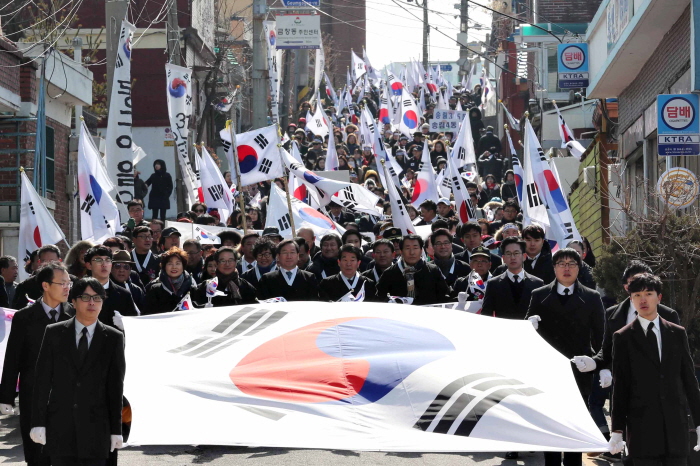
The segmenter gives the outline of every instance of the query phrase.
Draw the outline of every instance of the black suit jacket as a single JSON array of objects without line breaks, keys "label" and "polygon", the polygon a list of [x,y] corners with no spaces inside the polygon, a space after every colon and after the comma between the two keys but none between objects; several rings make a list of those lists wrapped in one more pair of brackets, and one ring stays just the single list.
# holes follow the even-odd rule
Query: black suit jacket
[{"label": "black suit jacket", "polygon": [[544,282],[538,278],[525,272],[524,276],[520,301],[516,302],[511,289],[510,280],[507,273],[494,277],[487,282],[486,290],[481,314],[495,317],[511,319],[524,319],[530,304],[531,295],[534,290],[543,286]]},{"label": "black suit jacket", "polygon": [[114,311],[118,311],[122,316],[138,316],[138,314],[131,292],[120,286],[110,279],[109,287],[105,290],[107,294],[107,298],[103,301],[102,309],[98,317],[101,322],[105,324],[116,328],[113,321]]},{"label": "black suit jacket", "polygon": [[376,301],[376,295],[375,282],[367,277],[360,275],[357,284],[353,289],[349,289],[343,280],[340,273],[322,280],[319,285],[319,297],[321,301],[329,301],[333,302],[337,301],[349,292],[356,296],[361,290],[364,284],[365,296],[364,301]]},{"label": "black suit jacket", "polygon": [[9,300],[6,288],[5,287],[6,284],[4,279],[1,275],[0,278],[0,307],[2,307],[9,308],[10,306]]},{"label": "black suit jacket", "polygon": [[[445,303],[450,302],[450,289],[438,267],[430,263],[423,262],[422,267],[414,274],[415,288],[415,296],[413,304],[418,305]],[[406,297],[408,294],[407,287],[407,283],[403,273],[399,267],[398,263],[395,263],[386,270],[385,270],[376,286],[376,293],[378,301],[383,302],[388,302],[388,296],[395,296]]]},{"label": "black suit jacket", "polygon": [[[31,276],[18,284],[15,293],[15,297],[10,308],[19,310],[25,308],[31,303],[27,300],[27,296],[31,299],[37,301],[43,294],[43,289],[41,285],[38,281],[36,275]],[[70,279],[74,284],[77,280],[77,277],[69,274]]]},{"label": "black suit jacket", "polygon": [[[503,266],[502,269],[498,269],[503,263],[502,259],[498,256],[494,254],[490,255],[491,264],[490,271],[493,276],[499,275],[505,271],[507,267]],[[468,264],[470,263],[470,252],[466,249],[462,252],[455,254],[455,258],[464,262]]]},{"label": "black suit jacket", "polygon": [[660,362],[647,343],[644,329],[637,318],[613,335],[613,368],[614,380],[612,404],[612,430],[626,430],[629,451],[631,458],[667,456],[686,457],[688,450],[688,428],[687,413],[688,407],[694,421],[693,426],[700,425],[700,393],[688,344],[687,336],[684,328],[660,318],[659,327],[661,334],[661,351],[662,357]]},{"label": "black suit jacket", "polygon": [[122,425],[121,421],[123,386],[125,371],[124,337],[121,332],[98,321],[85,361],[80,365],[77,348],[74,317],[67,321],[47,326],[37,363],[32,418],[32,427],[46,426],[47,443],[45,447],[51,457],[69,456],[85,459],[105,459],[109,457],[110,435],[122,435]]},{"label": "black suit jacket", "polygon": [[330,218],[337,224],[344,227],[346,225],[344,224],[355,222],[355,217],[351,213],[345,212],[341,212],[341,213],[338,220],[336,220],[332,215],[329,215],[329,219]]},{"label": "black suit jacket", "polygon": [[[537,331],[548,343],[566,357],[570,359],[577,355],[594,356],[601,346],[604,332],[604,308],[599,293],[589,289],[576,281],[573,292],[564,306],[557,292],[557,280],[551,283],[532,291],[530,303],[526,317],[537,315],[541,318]],[[591,390],[592,382],[592,372],[582,373],[572,365],[572,370],[582,396],[586,399]]]},{"label": "black suit jacket", "polygon": [[448,285],[452,287],[459,278],[465,277],[469,275],[471,271],[471,267],[467,263],[460,260],[453,256],[455,258],[454,269],[451,274],[449,272],[446,274],[440,269]]},{"label": "black suit jacket", "polygon": [[[613,357],[613,334],[627,325],[627,317],[630,306],[630,299],[628,298],[618,305],[609,307],[605,312],[605,326],[603,342],[601,347],[597,354],[593,357],[596,363],[596,370],[608,369],[612,369]],[[657,309],[659,315],[664,319],[679,326],[680,324],[679,316],[676,311],[660,304]]]},{"label": "black suit jacket", "polygon": [[259,300],[270,299],[276,297],[283,297],[288,301],[317,301],[319,297],[318,283],[314,274],[310,272],[297,269],[296,275],[291,287],[288,285],[285,279],[281,274],[282,272],[278,270],[264,274],[259,282],[257,290],[257,296]]}]

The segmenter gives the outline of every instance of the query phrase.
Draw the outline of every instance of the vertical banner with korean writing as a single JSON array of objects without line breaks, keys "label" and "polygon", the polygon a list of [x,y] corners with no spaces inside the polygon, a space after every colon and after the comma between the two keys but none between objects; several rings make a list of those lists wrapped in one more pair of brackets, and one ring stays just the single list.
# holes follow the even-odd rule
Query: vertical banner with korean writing
[{"label": "vertical banner with korean writing", "polygon": [[190,161],[188,140],[189,124],[192,113],[192,70],[172,64],[165,64],[166,76],[168,113],[177,154],[178,161],[186,189],[186,197],[189,207],[198,200],[197,192],[199,185],[199,175],[195,170]]},{"label": "vertical banner with korean writing", "polygon": [[276,21],[263,21],[263,26],[267,42],[267,61],[269,76],[270,94],[271,116],[272,122],[276,125],[279,121],[279,76],[277,60],[277,50],[276,45],[277,41],[276,30]]},{"label": "vertical banner with korean writing", "polygon": [[131,47],[135,26],[126,21],[122,21],[113,76],[113,81],[110,99],[106,137],[105,163],[109,177],[116,188],[116,193],[112,193],[117,203],[122,221],[128,220],[127,203],[134,199],[134,169],[132,145],[132,112],[131,89]]}]

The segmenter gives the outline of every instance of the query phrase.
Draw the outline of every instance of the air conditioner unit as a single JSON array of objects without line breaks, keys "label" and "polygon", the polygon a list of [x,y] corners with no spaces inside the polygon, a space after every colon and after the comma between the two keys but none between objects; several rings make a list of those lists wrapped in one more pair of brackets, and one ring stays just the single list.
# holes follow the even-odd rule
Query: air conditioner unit
[{"label": "air conditioner unit", "polygon": [[596,187],[596,168],[597,167],[593,166],[583,168],[583,183],[590,187]]}]

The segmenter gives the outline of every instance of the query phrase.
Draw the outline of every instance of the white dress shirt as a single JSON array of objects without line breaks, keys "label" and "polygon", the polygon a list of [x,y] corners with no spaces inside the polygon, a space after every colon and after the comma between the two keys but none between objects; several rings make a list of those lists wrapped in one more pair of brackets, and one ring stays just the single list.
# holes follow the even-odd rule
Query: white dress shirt
[{"label": "white dress shirt", "polygon": [[76,340],[76,345],[77,347],[82,336],[82,329],[87,327],[87,333],[88,347],[89,349],[94,334],[97,321],[90,325],[86,327],[75,318]]},{"label": "white dress shirt", "polygon": [[[293,270],[287,270],[281,267],[278,269],[289,286],[293,286],[292,285],[295,279],[298,269],[299,268],[295,266]],[[289,277],[288,276],[288,272],[292,272],[291,278]]]},{"label": "white dress shirt", "polygon": [[59,304],[56,308],[52,308],[45,303],[42,298],[41,303],[43,308],[47,316],[50,320],[53,320],[50,313],[51,311],[55,311],[57,312],[56,316],[56,320],[53,322],[57,322],[61,312],[61,305]]},{"label": "white dress shirt", "polygon": [[646,319],[639,315],[637,317],[644,331],[646,336],[648,330],[649,324],[653,322],[654,326],[652,330],[656,336],[659,353],[659,360],[661,360],[662,352],[662,346],[660,330],[660,322],[658,314],[657,314],[655,319],[651,321]]},{"label": "white dress shirt", "polygon": [[636,319],[638,314],[631,300],[631,298],[629,302],[629,307],[626,322],[626,324],[629,324]]},{"label": "white dress shirt", "polygon": [[526,260],[529,259],[533,262],[531,262],[531,267],[534,268],[538,259],[541,255],[541,253],[539,253],[533,258],[528,257],[530,256],[526,256]]},{"label": "white dress shirt", "polygon": [[573,295],[574,291],[574,284],[571,285],[567,287],[558,282],[557,283],[557,293],[561,295],[565,295],[564,289],[569,289],[569,293],[568,294],[569,296]]},{"label": "white dress shirt", "polygon": [[514,280],[514,276],[518,275],[518,283],[522,282],[525,278],[525,274],[524,269],[520,269],[522,270],[518,274],[514,274],[508,270],[506,272],[509,279],[513,282]]}]

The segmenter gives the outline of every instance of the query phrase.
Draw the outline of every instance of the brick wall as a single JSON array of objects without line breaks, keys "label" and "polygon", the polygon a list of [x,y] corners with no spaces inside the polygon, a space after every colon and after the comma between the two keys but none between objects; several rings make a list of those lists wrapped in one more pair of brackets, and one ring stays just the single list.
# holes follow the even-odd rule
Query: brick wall
[{"label": "brick wall", "polygon": [[[584,184],[583,168],[587,167],[599,165],[598,161],[599,153],[599,146],[595,147],[582,162],[579,169],[579,176],[576,183],[577,187],[572,192],[569,198],[570,206],[575,223],[580,234],[588,239],[595,255],[599,258],[604,244],[603,231],[602,214],[601,193],[599,189],[596,193],[595,186]],[[596,185],[600,185],[600,177],[601,173],[599,169],[596,172]]]},{"label": "brick wall", "polygon": [[541,0],[537,2],[537,10],[538,14],[537,23],[544,23],[548,22],[557,23],[561,22],[568,23],[587,23],[591,21],[595,14],[602,0]]},{"label": "brick wall", "polygon": [[19,76],[20,84],[20,94],[22,102],[28,102],[37,103],[38,91],[38,81],[36,73],[37,68],[36,61],[24,64],[20,68]]},{"label": "brick wall", "polygon": [[[333,51],[338,54],[335,64],[335,69],[328,69],[328,75],[337,87],[341,87],[346,81],[347,67],[351,65],[350,61],[351,57],[351,47],[357,55],[362,57],[362,49],[366,44],[366,27],[365,0],[350,2],[343,0],[323,0],[324,10],[329,16],[321,15],[321,28],[323,33],[329,34],[332,38],[334,47]],[[422,43],[422,33],[419,29],[411,39],[414,42]],[[411,47],[420,50],[420,45],[411,45]],[[415,9],[418,15],[422,15],[421,10]],[[342,23],[338,20],[344,21],[351,24]],[[326,61],[328,68],[328,57]]]},{"label": "brick wall", "polygon": [[670,86],[680,78],[690,67],[690,7],[688,7],[679,19],[664,37],[652,55],[632,82],[619,96],[619,114],[620,134],[626,130],[636,119],[640,117],[645,109],[654,102],[658,94],[667,93]]},{"label": "brick wall", "polygon": [[19,80],[20,70],[19,66],[20,62],[20,56],[19,52],[16,52],[16,47],[11,43],[0,37],[0,88],[8,89],[11,92],[15,94],[19,94],[20,88],[20,84]]}]

